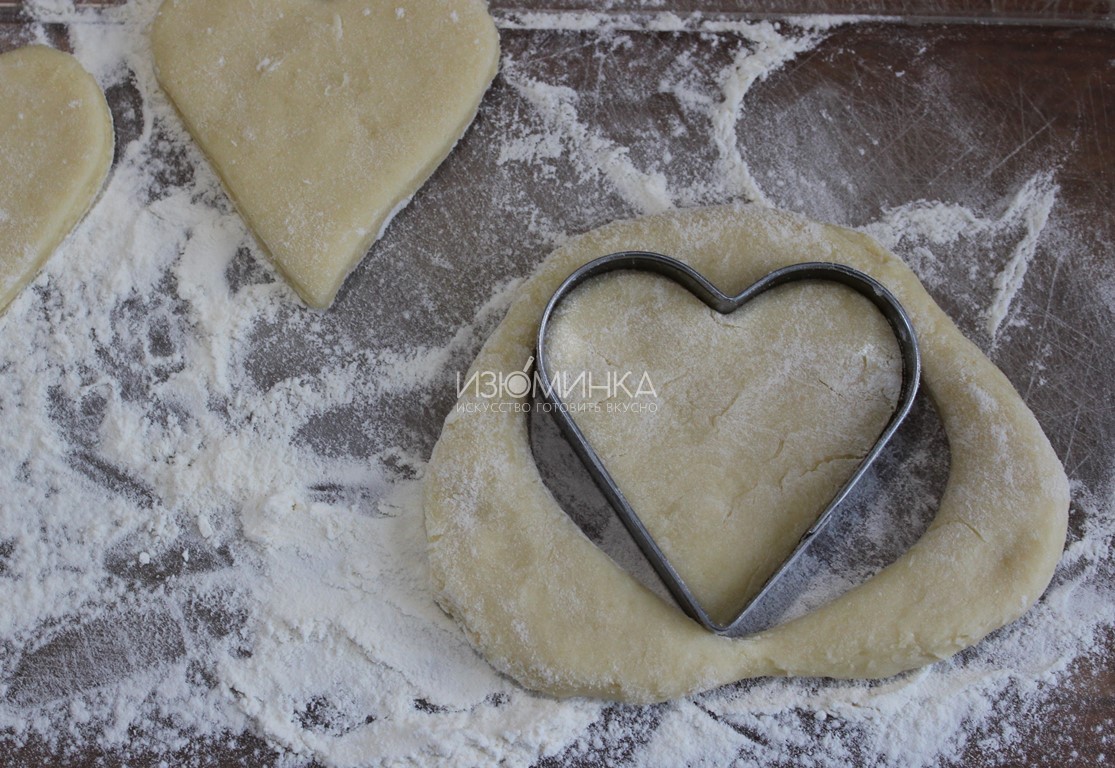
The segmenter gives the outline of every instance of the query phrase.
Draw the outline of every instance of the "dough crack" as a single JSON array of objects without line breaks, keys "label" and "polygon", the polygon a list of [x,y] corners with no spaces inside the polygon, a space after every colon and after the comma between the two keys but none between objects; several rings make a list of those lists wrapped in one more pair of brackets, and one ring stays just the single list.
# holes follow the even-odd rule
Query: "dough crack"
[{"label": "dough crack", "polygon": [[[446,603],[454,606],[470,640],[497,666],[528,687],[560,696],[597,696],[644,702],[669,699],[747,677],[782,674],[844,678],[882,678],[924,665],[972,644],[1033,603],[1048,584],[1064,545],[1069,494],[1064,472],[1037,422],[1003,375],[951,323],[907,267],[864,235],[764,208],[729,206],[673,212],[611,225],[564,244],[530,280],[473,365],[489,371],[520,368],[524,341],[562,279],[598,255],[638,247],[681,256],[712,279],[732,284],[801,260],[801,253],[823,252],[880,280],[900,297],[919,334],[924,360],[923,381],[949,438],[950,476],[935,521],[909,550],[861,584],[808,613],[749,637],[727,639],[708,633],[621,568],[576,527],[539,480],[524,423],[527,414],[462,414],[448,420],[429,464],[424,506],[429,527],[447,533],[430,546],[430,571]],[[793,464],[815,473],[862,460],[862,453],[840,446],[840,438],[859,417],[854,409],[823,405],[838,399],[813,376],[812,389],[824,393],[820,400],[782,401],[790,426],[778,437],[747,431],[756,414],[746,413],[726,452],[699,412],[672,413],[669,425],[636,419],[599,421],[591,439],[599,452],[614,444],[630,450],[628,484],[648,497],[684,499],[705,530],[672,530],[659,541],[689,547],[685,560],[712,577],[732,576],[712,601],[690,584],[708,611],[739,604],[740,579],[755,574],[763,556],[795,544],[801,532],[784,525],[787,510],[823,502],[827,486],[818,486],[807,503],[796,497]],[[740,535],[726,535],[722,506],[763,473],[767,478],[754,489],[756,512],[771,512],[770,519],[749,522]],[[647,345],[669,366],[706,347],[703,335],[693,333],[681,349]],[[624,333],[613,294],[605,294],[597,314]],[[809,332],[823,335],[821,364],[863,357],[831,354],[826,328],[812,327]],[[854,326],[864,318],[849,307],[830,315],[840,326]],[[794,325],[795,313],[779,302],[772,329]],[[717,356],[712,371],[740,374],[744,368]],[[943,527],[958,518],[973,535],[950,535]],[[721,379],[711,378],[705,391],[727,399]],[[675,434],[680,441],[661,457],[652,451]],[[787,352],[776,333],[765,347],[771,353]],[[979,528],[962,518],[974,508],[980,510]],[[1011,425],[1011,440],[998,440],[1004,419]],[[593,282],[576,295],[580,300],[597,289]],[[744,556],[745,545],[757,545],[758,552]],[[980,530],[1006,532],[985,539]],[[879,409],[883,425],[890,409]]]}]

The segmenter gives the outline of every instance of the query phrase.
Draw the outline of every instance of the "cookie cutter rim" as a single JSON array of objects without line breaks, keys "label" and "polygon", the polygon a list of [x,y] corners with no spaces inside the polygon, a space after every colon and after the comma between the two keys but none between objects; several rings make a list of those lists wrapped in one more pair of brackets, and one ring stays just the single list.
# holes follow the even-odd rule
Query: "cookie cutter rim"
[{"label": "cookie cutter rim", "polygon": [[[902,304],[882,283],[860,270],[835,262],[803,262],[776,269],[733,296],[723,293],[697,270],[675,258],[651,251],[623,251],[600,257],[579,267],[563,281],[545,306],[538,329],[534,365],[552,415],[566,439],[678,605],[699,624],[718,635],[735,633],[785,572],[794,564],[885,448],[913,406],[921,376],[921,353],[914,327]],[[899,398],[888,422],[874,444],[791,551],[727,624],[718,622],[709,615],[651,535],[575,421],[548,375],[546,337],[551,318],[559,305],[584,282],[607,273],[621,270],[653,273],[674,281],[720,315],[731,314],[759,295],[780,286],[801,281],[837,282],[856,291],[871,301],[888,322],[900,349],[903,370]]]}]

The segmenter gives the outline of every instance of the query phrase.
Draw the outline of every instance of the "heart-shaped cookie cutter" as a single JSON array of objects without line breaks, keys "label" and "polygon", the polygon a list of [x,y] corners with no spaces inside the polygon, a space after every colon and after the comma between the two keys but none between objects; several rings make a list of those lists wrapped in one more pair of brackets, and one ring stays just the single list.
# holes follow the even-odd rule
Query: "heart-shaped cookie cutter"
[{"label": "heart-shaped cookie cutter", "polygon": [[[536,344],[535,364],[542,392],[561,431],[673,597],[686,613],[706,628],[721,635],[736,632],[782,574],[797,560],[884,448],[911,409],[920,382],[921,358],[916,333],[904,308],[886,287],[865,273],[842,264],[823,262],[804,262],[774,270],[735,296],[726,295],[695,269],[677,259],[654,252],[626,251],[597,258],[574,271],[556,290],[542,313]],[[661,550],[578,426],[549,375],[546,350],[546,335],[552,315],[565,298],[585,282],[600,275],[619,270],[656,273],[677,283],[719,314],[731,314],[762,293],[786,284],[801,281],[828,281],[848,286],[869,299],[887,320],[898,343],[903,367],[899,397],[890,419],[876,442],[784,561],[771,574],[760,589],[745,602],[733,619],[724,625],[712,619]]]}]

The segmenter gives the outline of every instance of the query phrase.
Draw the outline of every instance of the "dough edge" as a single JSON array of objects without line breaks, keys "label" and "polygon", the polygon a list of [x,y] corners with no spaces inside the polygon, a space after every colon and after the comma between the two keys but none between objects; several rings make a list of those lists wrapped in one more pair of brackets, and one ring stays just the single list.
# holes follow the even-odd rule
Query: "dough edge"
[{"label": "dough edge", "polygon": [[170,46],[159,41],[171,33],[163,31],[172,15],[167,12],[178,5],[171,0],[163,0],[152,26],[151,35],[156,78],[191,136],[220,180],[222,187],[272,265],[287,283],[310,308],[328,309],[347,279],[367,255],[372,246],[381,238],[392,221],[411,201],[413,197],[447,158],[474,122],[483,98],[498,71],[500,49],[498,32],[484,2],[489,34],[494,41],[489,67],[483,76],[486,85],[478,91],[456,129],[455,137],[437,153],[430,155],[422,169],[405,188],[399,189],[384,207],[368,220],[367,233],[347,260],[346,266],[340,274],[326,286],[316,288],[292,273],[275,255],[271,245],[264,240],[252,215],[237,197],[224,169],[217,164],[199,137],[198,127],[186,112],[180,109],[175,97],[176,85],[160,65],[160,49]]},{"label": "dough edge", "polygon": [[578,266],[602,254],[629,248],[659,250],[690,262],[724,290],[739,290],[777,266],[811,259],[840,261],[872,274],[895,293],[911,315],[923,348],[925,388],[937,405],[949,439],[952,465],[938,513],[927,532],[900,559],[837,599],[797,619],[748,638],[730,639],[709,634],[621,570],[570,521],[544,486],[535,468],[523,414],[450,413],[427,468],[424,496],[431,574],[439,604],[459,621],[475,648],[497,668],[527,687],[556,696],[588,696],[642,703],[672,699],[748,677],[782,675],[858,678],[885,678],[952,655],[1023,614],[1044,591],[1060,558],[1066,534],[1069,491],[1063,468],[1038,423],[1007,379],[952,323],[905,264],[863,234],[769,209],[734,205],[678,211],[610,224],[574,239],[552,254],[522,286],[505,319],[479,352],[471,370],[518,370],[531,352],[541,309],[561,280]]},{"label": "dough edge", "polygon": [[0,296],[0,318],[10,305],[35,278],[66,238],[89,213],[103,189],[111,169],[115,147],[114,121],[103,90],[95,79],[73,55],[42,44],[33,44],[5,52],[0,57],[21,58],[34,65],[36,59],[49,63],[74,80],[74,86],[81,89],[90,102],[88,108],[88,122],[93,131],[91,142],[98,147],[87,155],[89,163],[76,169],[68,197],[57,204],[50,213],[41,237],[33,264],[13,286],[6,296]]}]

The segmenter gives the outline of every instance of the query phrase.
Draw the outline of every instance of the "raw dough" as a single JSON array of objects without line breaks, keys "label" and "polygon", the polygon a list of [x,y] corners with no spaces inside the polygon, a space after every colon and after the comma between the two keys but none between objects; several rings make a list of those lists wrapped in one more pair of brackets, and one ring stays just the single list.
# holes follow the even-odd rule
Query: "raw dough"
[{"label": "raw dough", "polygon": [[214,164],[235,204],[288,281],[309,305],[322,308],[330,305],[348,273],[356,266],[390,220],[447,155],[472,120],[498,65],[498,34],[482,0],[273,0],[166,0],[153,26],[153,45],[158,77],[193,135]]},{"label": "raw dough", "polygon": [[[782,562],[881,434],[895,406],[901,382],[901,362],[897,344],[883,315],[862,295],[837,284],[792,284],[760,296],[743,309],[725,317],[709,309],[674,282],[647,275],[615,274],[590,282],[567,299],[551,325],[548,346],[553,370],[565,372],[565,401],[577,411],[576,420],[643,521],[700,602],[717,622],[728,623]],[[647,391],[637,397],[639,381]],[[608,384],[624,380],[624,388]],[[638,409],[653,404],[653,412]]]},{"label": "raw dough", "polygon": [[[1036,421],[1002,373],[960,334],[903,263],[863,235],[763,208],[723,207],[680,212],[613,224],[576,239],[552,255],[523,287],[501,325],[481,350],[472,370],[518,371],[531,353],[540,311],[561,280],[581,264],[601,254],[638,247],[668,253],[688,261],[726,291],[737,291],[776,267],[808,259],[831,260],[863,269],[890,287],[911,315],[922,342],[924,382],[949,436],[951,475],[932,526],[909,551],[871,579],[811,613],[753,636],[734,640],[710,634],[637,582],[587,539],[554,501],[535,469],[523,412],[483,410],[482,399],[469,394],[447,420],[426,474],[425,509],[432,575],[442,606],[459,620],[473,643],[494,665],[528,687],[559,696],[585,695],[641,702],[669,699],[750,676],[787,675],[869,678],[889,676],[949,656],[1022,614],[1043,592],[1061,555],[1067,524],[1068,488],[1065,473]],[[684,470],[691,466],[687,455],[674,455]]]},{"label": "raw dough", "polygon": [[98,84],[71,55],[43,46],[30,46],[0,55],[0,313],[30,281],[91,206],[103,185],[112,161],[114,144],[112,119],[104,95]]}]

